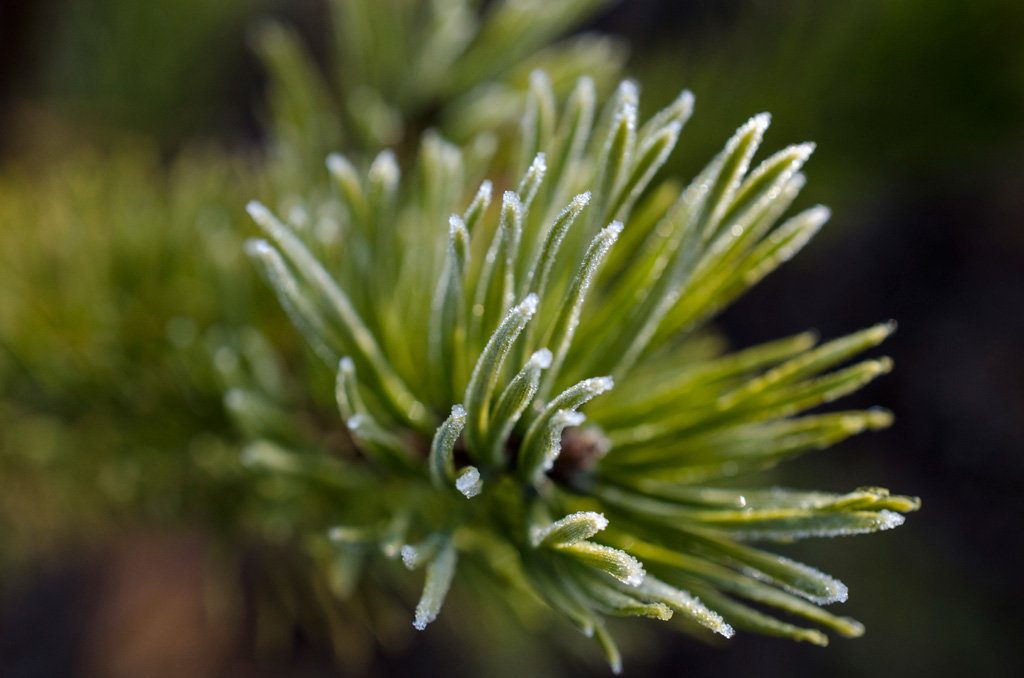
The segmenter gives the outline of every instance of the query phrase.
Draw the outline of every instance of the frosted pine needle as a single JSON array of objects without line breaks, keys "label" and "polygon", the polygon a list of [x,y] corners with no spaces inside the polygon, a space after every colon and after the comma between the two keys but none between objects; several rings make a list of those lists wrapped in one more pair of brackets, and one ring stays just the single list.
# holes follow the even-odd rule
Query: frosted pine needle
[{"label": "frosted pine needle", "polygon": [[[886,357],[845,364],[885,339],[895,326],[886,323],[821,345],[808,333],[731,354],[710,355],[699,332],[724,306],[796,253],[829,217],[821,206],[781,220],[804,183],[801,170],[814,145],[789,146],[750,169],[770,122],[766,114],[751,117],[685,190],[658,176],[694,106],[688,91],[647,121],[638,120],[638,87],[625,82],[598,113],[592,81],[583,77],[561,107],[546,75],[537,72],[531,79],[518,155],[526,167],[520,178],[499,172],[489,181],[467,173],[464,152],[432,133],[424,138],[418,161],[402,169],[389,151],[366,164],[331,155],[327,164],[338,191],[332,205],[344,247],[330,249],[253,202],[249,212],[268,237],[246,246],[298,328],[335,376],[340,428],[347,427],[360,456],[344,463],[367,473],[365,482],[344,481],[353,471],[322,465],[266,441],[253,442],[244,458],[255,471],[278,474],[297,488],[316,483],[329,487],[334,522],[359,539],[333,539],[336,548],[364,554],[369,544],[413,569],[425,566],[425,585],[412,622],[420,630],[440,615],[449,587],[460,585],[460,555],[490,564],[498,581],[526,590],[599,643],[615,670],[621,658],[603,619],[610,614],[668,619],[676,613],[725,638],[743,629],[825,644],[823,631],[776,618],[778,612],[849,637],[861,634],[862,626],[818,606],[847,599],[847,586],[822,572],[762,548],[762,543],[880,531],[897,527],[919,501],[864,487],[844,494],[758,487],[757,472],[892,421],[884,410],[805,413],[861,387],[892,368]],[[232,396],[238,416],[259,419],[255,403]],[[500,205],[491,206],[492,195],[503,188]]]}]

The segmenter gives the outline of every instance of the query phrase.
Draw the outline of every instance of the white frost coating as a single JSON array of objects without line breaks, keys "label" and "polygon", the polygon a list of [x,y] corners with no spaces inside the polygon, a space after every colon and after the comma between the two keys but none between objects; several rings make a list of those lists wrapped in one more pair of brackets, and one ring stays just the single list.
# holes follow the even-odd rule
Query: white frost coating
[{"label": "white frost coating", "polygon": [[562,431],[566,428],[580,425],[587,419],[582,413],[568,410],[560,410],[553,416],[549,426],[550,438],[547,450],[543,459],[541,469],[543,473],[552,469],[554,464],[561,452],[560,440]]},{"label": "white frost coating", "polygon": [[749,119],[741,128],[742,133],[734,136],[742,136],[742,134],[752,129],[758,129],[762,133],[767,129],[771,121],[771,114],[767,112],[762,112]]},{"label": "white frost coating", "polygon": [[417,630],[424,630],[428,624],[436,619],[453,579],[457,562],[457,555],[455,549],[449,545],[440,552],[427,566],[426,579],[422,596],[416,607],[413,625]]},{"label": "white frost coating", "polygon": [[823,584],[828,591],[828,596],[817,596],[792,586],[776,578],[770,576],[753,567],[747,566],[741,568],[741,572],[745,575],[764,582],[778,586],[786,591],[819,605],[825,605],[835,603],[843,603],[847,601],[849,596],[848,587],[841,581],[805,564],[784,558],[790,566],[794,567],[810,578],[816,579]]},{"label": "white frost coating", "polygon": [[245,241],[243,247],[246,254],[252,257],[262,257],[268,255],[273,249],[266,240],[257,238],[250,238]]},{"label": "white frost coating", "polygon": [[545,535],[566,524],[572,522],[578,522],[584,519],[593,524],[594,528],[594,534],[605,529],[610,523],[603,513],[588,511],[580,511],[569,515],[553,523],[543,531]]},{"label": "white frost coating", "polygon": [[624,579],[622,582],[630,586],[635,587],[639,586],[643,582],[646,572],[642,569],[637,572]]},{"label": "white frost coating", "polygon": [[589,190],[575,196],[570,204],[563,212],[566,210],[581,210],[584,206],[588,205],[591,200],[592,196],[591,192]]},{"label": "white frost coating", "polygon": [[[641,139],[649,139],[667,129],[674,128],[674,136],[678,137],[679,132],[692,115],[694,104],[694,96],[692,92],[684,89],[668,106],[659,111],[645,122],[639,133]],[[672,145],[676,145],[673,140]]]},{"label": "white frost coating", "polygon": [[791,541],[796,539],[847,536],[866,534],[893,529],[905,523],[905,518],[902,514],[889,510],[882,510],[872,517],[872,522],[850,527],[824,527],[802,530],[768,530],[746,529],[737,532],[734,537],[741,540],[760,541]]},{"label": "white frost coating", "polygon": [[629,567],[630,571],[621,581],[626,584],[633,587],[639,587],[643,582],[646,576],[646,572],[643,567],[641,562],[628,554],[621,552]]},{"label": "white frost coating", "polygon": [[259,202],[254,200],[247,202],[246,211],[254,221],[260,224],[263,224],[273,220],[273,216],[269,209]]},{"label": "white frost coating", "polygon": [[539,369],[548,369],[551,365],[553,358],[552,352],[546,348],[542,348],[531,355],[528,361],[528,367]]},{"label": "white frost coating", "polygon": [[452,457],[454,446],[465,425],[467,417],[466,409],[461,405],[457,404],[452,407],[450,416],[438,427],[432,441],[429,456],[429,466],[432,482],[438,487],[442,487],[449,483],[454,472]]},{"label": "white frost coating", "polygon": [[577,426],[581,424],[585,421],[586,417],[581,413],[573,411],[561,411],[555,415],[556,421],[564,427]]},{"label": "white frost coating", "polygon": [[568,515],[543,528],[534,528],[531,532],[531,540],[534,547],[538,546],[554,533],[565,530],[565,539],[558,539],[553,546],[568,545],[590,538],[607,528],[609,522],[603,513],[588,511],[580,511]]},{"label": "white frost coating", "polygon": [[603,393],[610,390],[614,387],[614,382],[613,378],[609,376],[599,377],[589,379],[585,382],[587,390],[596,395]]},{"label": "white frost coating", "polygon": [[597,530],[600,531],[604,530],[608,526],[609,522],[603,513],[602,513],[588,512],[597,525]]},{"label": "white frost coating", "polygon": [[543,174],[547,172],[546,157],[546,153],[542,152],[538,152],[526,172],[526,176],[530,176],[539,173]]},{"label": "white frost coating", "polygon": [[616,126],[625,120],[628,129],[635,129],[638,113],[637,101],[624,101],[616,116]]},{"label": "white frost coating", "polygon": [[844,603],[848,600],[849,593],[848,592],[848,588],[845,584],[838,580],[833,580],[836,584],[836,591],[832,596],[822,599],[821,604],[830,604],[835,602]]},{"label": "white frost coating", "polygon": [[346,423],[347,427],[352,431],[356,431],[365,423],[366,417],[363,413],[357,413],[348,419]]},{"label": "white frost coating", "polygon": [[694,106],[695,98],[694,94],[689,90],[685,88],[673,104],[674,105],[678,104],[678,106],[681,110],[685,111],[687,116],[691,113]]},{"label": "white frost coating", "polygon": [[531,293],[520,303],[516,310],[519,314],[523,314],[531,318],[536,312],[538,307],[539,301],[538,297],[536,293]]},{"label": "white frost coating", "polygon": [[745,274],[744,282],[749,285],[755,284],[780,265],[788,260],[812,238],[830,217],[831,211],[827,207],[818,205],[792,218],[773,231],[764,241],[780,246],[775,252],[762,260]]},{"label": "white frost coating", "polygon": [[798,144],[792,147],[794,154],[801,159],[805,161],[812,155],[816,148],[816,142],[803,142],[805,143]]},{"label": "white frost coating", "polygon": [[620,83],[616,93],[617,97],[624,103],[631,103],[635,106],[638,102],[639,94],[639,88],[636,82],[630,79],[626,79]]},{"label": "white frost coating", "polygon": [[477,495],[482,491],[483,485],[479,471],[475,466],[469,466],[461,470],[455,481],[456,489],[466,497],[471,498]]},{"label": "white frost coating", "polygon": [[368,176],[373,180],[379,180],[391,184],[397,183],[399,179],[399,169],[393,152],[389,149],[385,149],[378,154],[374,160],[368,172]]},{"label": "white frost coating", "polygon": [[352,168],[350,161],[344,156],[338,153],[332,153],[327,156],[325,164],[329,172],[333,175],[337,176],[344,173]]},{"label": "white frost coating", "polygon": [[613,236],[616,238],[620,235],[623,230],[624,226],[621,221],[613,221],[601,231],[601,237]]},{"label": "white frost coating", "polygon": [[400,552],[403,564],[409,571],[414,570],[418,563],[419,554],[416,548],[411,545],[407,544],[402,546]]},{"label": "white frost coating", "polygon": [[[762,177],[768,172],[782,165],[788,166],[788,172],[792,173],[798,170],[809,158],[816,148],[816,144],[811,141],[789,146],[773,155],[764,161],[752,172],[748,176],[746,181],[753,182]],[[785,185],[784,181],[781,185],[775,183],[771,189],[761,194],[758,202],[764,204],[779,197]],[[781,175],[785,181],[786,174]]]},{"label": "white frost coating", "polygon": [[465,224],[460,216],[452,213],[449,218],[449,238],[454,239],[460,231],[466,230]]},{"label": "white frost coating", "polygon": [[528,209],[536,195],[547,171],[546,156],[545,152],[538,152],[522,178],[516,192],[512,192],[516,199],[516,205]]},{"label": "white frost coating", "polygon": [[880,518],[878,530],[887,530],[892,529],[901,525],[905,522],[905,516],[896,512],[888,510],[883,510],[878,513]]},{"label": "white frost coating", "polygon": [[671,153],[677,143],[683,127],[683,123],[677,120],[670,123],[664,127],[660,135],[654,139],[663,138],[667,139],[666,144],[665,153]]},{"label": "white frost coating", "polygon": [[831,210],[829,207],[822,205],[818,205],[807,211],[807,218],[812,221],[818,222],[822,224],[830,219],[831,215]]},{"label": "white frost coating", "polygon": [[642,586],[642,591],[689,615],[702,625],[726,638],[731,638],[735,633],[734,628],[723,619],[719,613],[709,608],[697,597],[684,590],[676,588],[652,577],[648,577]]},{"label": "white frost coating", "polygon": [[[638,587],[643,583],[646,573],[641,562],[623,550],[588,541],[582,541],[562,547],[562,551],[577,558],[583,563],[600,570],[627,585],[633,587]],[[667,606],[662,605],[667,613],[671,613]]]},{"label": "white frost coating", "polygon": [[[503,193],[501,210],[502,228],[509,229],[513,228],[515,223],[521,223],[523,216],[523,204],[518,194],[513,191],[506,191]],[[489,262],[493,262],[497,252],[489,249],[487,253]],[[510,217],[505,216],[510,213]]]}]

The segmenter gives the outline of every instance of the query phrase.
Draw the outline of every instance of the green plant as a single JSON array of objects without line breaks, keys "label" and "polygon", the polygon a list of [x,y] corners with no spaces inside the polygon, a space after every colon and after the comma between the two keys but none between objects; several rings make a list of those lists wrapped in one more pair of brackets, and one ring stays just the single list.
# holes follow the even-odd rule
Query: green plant
[{"label": "green plant", "polygon": [[[7,240],[0,256],[0,463],[5,510],[0,521],[6,558],[39,558],[74,536],[115,529],[126,522],[181,523],[203,514],[201,495],[217,496],[214,484],[196,482],[192,453],[200,458],[208,453],[192,446],[204,436],[232,437],[232,425],[220,409],[222,387],[212,368],[203,333],[213,323],[248,323],[266,303],[240,249],[243,237],[231,227],[242,198],[260,185],[237,160],[194,149],[164,167],[156,147],[131,138],[106,149],[63,148],[60,159],[8,161],[0,171],[0,218]],[[286,346],[290,335],[268,321],[262,329]],[[196,256],[198,240],[210,255]]]},{"label": "green plant", "polygon": [[692,97],[685,91],[668,107],[640,125],[637,86],[626,80],[599,111],[592,81],[582,77],[561,108],[548,76],[534,72],[522,127],[520,179],[508,168],[476,188],[465,179],[463,151],[433,135],[426,136],[408,182],[391,151],[381,152],[366,168],[333,154],[327,162],[337,190],[312,222],[301,209],[283,222],[257,202],[248,211],[267,237],[246,246],[294,323],[335,376],[337,406],[354,445],[292,444],[281,416],[265,417],[236,391],[234,409],[257,439],[244,450],[243,460],[275,483],[275,501],[296,543],[303,544],[339,594],[349,594],[379,555],[427,571],[413,623],[420,630],[436,618],[458,572],[484,572],[513,609],[544,603],[600,642],[614,671],[620,656],[603,620],[610,614],[682,619],[680,627],[732,636],[734,627],[824,644],[825,634],[781,620],[769,611],[783,611],[847,636],[860,635],[863,627],[820,606],[846,599],[844,584],[808,566],[748,544],[877,531],[896,527],[919,501],[872,487],[841,494],[750,486],[748,476],[804,452],[891,423],[889,412],[877,410],[805,414],[807,410],[839,398],[890,369],[887,357],[833,369],[884,339],[893,327],[881,325],[820,345],[807,333],[727,355],[704,325],[718,311],[798,251],[828,218],[828,209],[816,206],[776,225],[805,182],[800,170],[813,149],[809,143],[786,148],[749,169],[770,119],[760,114],[741,126],[722,152],[685,188],[673,180],[654,181],[692,111]]},{"label": "green plant", "polygon": [[[156,140],[123,134],[123,126],[149,128],[167,142],[183,120],[153,114],[182,99],[176,88],[188,79],[195,93],[207,88],[218,68],[204,69],[197,89],[192,59],[212,54],[195,46],[213,41],[222,57],[239,17],[264,3],[236,0],[222,5],[179,3],[170,17],[165,6],[98,0],[75,7],[56,29],[61,41],[51,58],[46,90],[54,96],[50,109],[21,131],[27,152],[0,165],[0,222],[7,237],[0,255],[0,393],[0,473],[7,509],[0,524],[8,557],[39,558],[73,535],[115,530],[125,522],[185,523],[206,529],[217,524],[234,536],[247,531],[239,501],[225,501],[235,481],[246,482],[233,455],[222,458],[237,432],[220,407],[224,390],[234,390],[226,409],[241,399],[250,407],[302,409],[303,425],[288,428],[294,442],[319,434],[326,404],[310,402],[303,386],[305,357],[277,317],[266,314],[275,302],[261,294],[240,247],[244,236],[232,228],[246,196],[260,190],[286,209],[296,188],[307,188],[303,163],[321,167],[323,154],[343,141],[353,149],[378,142],[364,131],[382,116],[405,127],[436,124],[474,136],[518,106],[521,52],[507,54],[479,32],[527,31],[517,48],[542,51],[526,60],[558,70],[568,82],[589,63],[604,61],[601,73],[613,73],[622,62],[621,50],[612,39],[586,36],[548,45],[602,2],[495,4],[486,17],[470,2],[332,2],[336,67],[321,75],[295,34],[269,23],[256,35],[269,75],[270,170],[248,157],[189,146],[170,159],[162,157]],[[387,22],[424,36],[424,43],[401,41],[401,61],[440,65],[438,50],[450,40],[483,71],[448,82],[451,68],[398,85],[365,63],[379,61],[395,45],[348,41],[349,19]],[[340,108],[352,96],[379,100],[377,106]],[[482,122],[457,112],[465,106],[485,115]],[[483,145],[482,157],[495,152],[494,133]],[[306,211],[313,228],[320,212],[314,204]],[[100,118],[113,138],[96,134]]]},{"label": "green plant", "polygon": [[37,40],[40,45],[26,61],[29,68],[38,63],[38,71],[25,79],[29,96],[46,98],[51,113],[58,112],[74,120],[78,139],[87,138],[94,144],[100,137],[115,141],[128,129],[147,134],[168,149],[187,142],[187,137],[209,127],[223,101],[223,86],[241,44],[241,27],[246,16],[269,4],[261,0],[228,0],[212,3],[201,0],[155,0],[144,3],[121,0],[85,0],[63,4],[44,24],[40,22]]},{"label": "green plant", "polygon": [[322,178],[322,157],[344,146],[352,152],[373,153],[382,147],[414,149],[421,131],[435,128],[450,140],[466,147],[466,162],[486,162],[495,151],[496,134],[516,120],[528,74],[538,68],[549,73],[556,93],[567,93],[581,75],[590,74],[601,93],[614,86],[626,54],[620,41],[609,36],[589,34],[561,38],[609,0],[572,0],[560,2],[504,0],[483,6],[476,0],[333,0],[329,2],[328,56],[325,70],[318,67],[296,31],[269,21],[255,34],[255,44],[269,74],[267,125],[278,190],[306,193]]}]

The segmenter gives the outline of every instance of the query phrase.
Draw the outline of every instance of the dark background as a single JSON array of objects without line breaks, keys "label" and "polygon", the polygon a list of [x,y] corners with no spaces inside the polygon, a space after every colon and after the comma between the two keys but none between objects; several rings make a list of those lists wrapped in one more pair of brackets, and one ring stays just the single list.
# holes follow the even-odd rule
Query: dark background
[{"label": "dark background", "polygon": [[[747,116],[765,109],[774,113],[768,148],[811,138],[819,143],[804,196],[833,207],[833,220],[814,243],[723,315],[719,324],[737,347],[814,327],[827,338],[893,317],[900,329],[885,347],[897,370],[851,399],[850,406],[882,404],[898,414],[895,427],[805,459],[787,470],[791,484],[836,490],[871,484],[922,497],[924,508],[893,533],[799,545],[790,551],[848,582],[852,596],[842,611],[866,623],[867,636],[822,649],[743,634],[725,647],[707,647],[670,634],[657,635],[651,652],[626,662],[630,675],[892,676],[1014,675],[1024,587],[1019,583],[1024,554],[1021,502],[1024,372],[1024,3],[997,0],[675,1],[634,1],[606,10],[590,27],[625,36],[633,48],[629,70],[642,84],[648,113],[686,85],[697,94],[697,108],[670,169],[690,177]],[[260,142],[258,116],[264,82],[245,37],[254,17],[270,11],[298,25],[314,45],[322,45],[322,8],[317,2],[118,2],[98,0],[5,0],[0,6],[0,158],[33,152],[32,121],[42,116],[72,121],[81,138],[100,145],[126,131],[156,139],[167,156],[198,138],[242,149]],[[12,675],[64,675],[79,653],[91,588],[108,561],[98,558],[29,579],[33,584],[7,594],[0,622],[0,663]],[[419,640],[406,654],[384,659],[382,673],[421,672],[425,665],[458,673],[457,650]]]}]

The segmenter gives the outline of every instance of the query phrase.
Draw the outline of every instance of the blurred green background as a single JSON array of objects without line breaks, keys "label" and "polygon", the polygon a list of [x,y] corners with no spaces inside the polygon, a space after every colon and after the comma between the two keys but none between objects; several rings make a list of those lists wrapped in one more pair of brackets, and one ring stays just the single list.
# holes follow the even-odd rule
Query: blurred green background
[{"label": "blurred green background", "polygon": [[[1015,0],[636,0],[611,5],[586,28],[624,37],[632,49],[627,71],[641,82],[648,114],[686,86],[698,102],[669,170],[691,177],[749,114],[772,111],[771,146],[812,139],[818,143],[803,200],[830,204],[834,220],[808,249],[726,313],[719,324],[737,347],[815,327],[829,337],[893,317],[901,327],[887,347],[898,369],[857,397],[856,406],[880,403],[897,412],[897,426],[788,468],[790,484],[838,490],[871,483],[922,496],[925,508],[898,531],[848,541],[803,543],[791,551],[848,581],[852,594],[843,611],[867,623],[868,635],[821,650],[747,635],[721,647],[706,647],[651,628],[641,656],[626,664],[632,675],[893,676],[1015,675],[1024,544],[1019,519],[1023,471],[1024,357],[1024,4]],[[252,345],[226,328],[256,323],[274,345],[294,349],[297,340],[241,256],[241,206],[264,187],[265,76],[250,45],[259,20],[272,15],[297,28],[322,63],[326,59],[325,6],[316,0],[6,0],[0,7],[0,504],[0,564],[10,568],[0,588],[0,672],[4,675],[132,675],[132,657],[112,668],[97,654],[146,651],[186,662],[191,675],[331,675],[311,638],[290,659],[267,665],[252,657],[247,634],[185,638],[169,649],[90,616],[119,619],[96,601],[119,589],[117,572],[145,590],[147,573],[172,591],[195,592],[187,575],[209,537],[230,538],[247,502],[230,473],[197,476],[233,453],[237,438],[220,405],[226,367],[210,360],[219,345]],[[455,637],[425,638],[375,658],[380,676],[431,666],[454,675],[471,675]],[[185,602],[165,623],[176,629],[197,614]],[[199,243],[218,243],[215,252],[194,252]],[[565,672],[581,670],[566,657]]]}]

